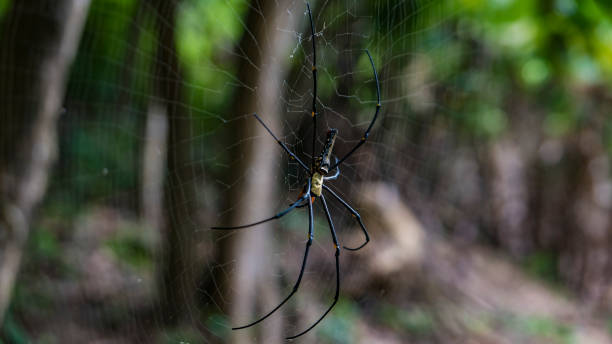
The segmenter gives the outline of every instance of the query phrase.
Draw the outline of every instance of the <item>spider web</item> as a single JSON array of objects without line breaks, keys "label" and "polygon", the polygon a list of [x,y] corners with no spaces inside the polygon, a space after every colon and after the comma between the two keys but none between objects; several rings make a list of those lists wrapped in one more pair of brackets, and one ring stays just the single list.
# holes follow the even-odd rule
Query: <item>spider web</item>
[{"label": "spider web", "polygon": [[[70,339],[131,341],[145,338],[171,342],[202,342],[202,331],[211,342],[228,335],[229,327],[247,319],[228,319],[226,298],[215,299],[195,280],[192,286],[203,289],[199,300],[210,308],[204,313],[195,305],[188,311],[195,328],[168,329],[161,324],[162,314],[142,318],[135,310],[147,308],[156,294],[156,255],[162,236],[141,222],[144,204],[141,192],[144,148],[149,141],[145,127],[160,98],[154,95],[156,49],[167,49],[156,35],[156,25],[167,25],[168,8],[155,8],[148,1],[93,1],[71,77],[59,126],[61,154],[32,239],[35,255],[27,258],[14,303],[16,326],[37,340]],[[384,182],[392,185],[412,205],[429,230],[443,232],[445,226],[435,221],[427,205],[434,199],[449,205],[451,196],[439,195],[445,167],[452,169],[446,158],[456,152],[448,132],[459,134],[462,112],[457,112],[461,65],[472,52],[456,45],[456,37],[471,28],[457,16],[459,9],[449,1],[421,0],[375,1],[342,0],[313,2],[319,76],[317,145],[320,150],[327,127],[341,130],[333,152],[340,156],[357,143],[374,115],[376,96],[373,74],[364,49],[370,50],[380,77],[382,110],[367,143],[342,165],[339,179],[325,183],[359,210],[368,182]],[[194,194],[181,207],[197,210],[182,220],[197,235],[198,264],[194,269],[205,273],[216,286],[215,276],[233,276],[238,256],[221,259],[212,253],[221,239],[207,228],[222,221],[235,205],[222,206],[224,198],[235,186],[223,178],[241,156],[230,156],[233,146],[243,144],[260,145],[271,136],[252,135],[228,144],[222,134],[237,120],[253,120],[249,114],[229,113],[234,90],[253,87],[236,77],[236,62],[251,59],[237,49],[249,5],[241,0],[210,1],[185,0],[179,3],[176,36],[184,79],[179,81],[185,100],[175,105],[191,118],[189,137],[181,143],[192,147],[189,164],[193,178],[184,180],[173,171],[169,187]],[[275,29],[292,43],[275,60],[283,66],[283,76],[275,101],[281,113],[276,134],[309,165],[311,158],[312,45],[304,1],[279,2],[287,21]],[[284,321],[284,335],[305,329],[326,309],[334,294],[335,271],[331,238],[321,207],[317,203],[315,209],[315,240],[301,289],[276,316]],[[270,251],[262,252],[261,262],[275,262],[259,270],[271,288],[285,295],[294,283],[303,251],[308,219],[303,208],[272,224]],[[354,342],[352,323],[382,298],[369,292],[345,294],[341,288],[339,304],[313,332],[326,342]],[[273,167],[264,171],[246,169],[239,179],[253,178],[272,170],[278,197],[265,202],[269,211],[253,221],[273,215],[296,199],[307,177],[296,162],[289,160],[278,146],[267,153],[277,156]],[[362,239],[357,225],[343,206],[328,196],[330,210],[341,244],[355,247]],[[340,264],[343,284],[364,272],[346,249]],[[50,298],[36,317],[28,300],[32,296]],[[261,202],[256,195],[244,194],[237,204]],[[67,310],[52,321],[44,317],[61,309]],[[50,266],[59,266],[39,277],[34,274]],[[218,287],[217,293],[226,297],[231,291]],[[260,114],[265,123],[271,121],[269,114]],[[373,241],[383,232],[373,230]],[[376,214],[362,213],[364,220]],[[163,157],[163,145],[156,148]]]},{"label": "spider web", "polygon": [[[432,1],[388,3],[378,2],[364,6],[356,1],[318,3],[313,14],[316,24],[317,61],[319,76],[317,147],[321,149],[327,128],[340,128],[340,134],[334,149],[340,157],[356,144],[372,119],[376,103],[375,85],[372,70],[363,49],[372,51],[381,81],[383,111],[370,136],[367,144],[342,165],[340,177],[328,185],[355,207],[362,203],[364,182],[384,181],[399,185],[400,191],[408,193],[428,193],[431,185],[430,164],[440,160],[443,154],[434,147],[426,147],[433,134],[432,123],[444,110],[433,92],[437,77],[449,78],[453,75],[431,75],[441,61],[445,44],[452,41],[454,33],[451,27],[456,10],[443,2]],[[281,111],[281,128],[276,134],[309,166],[311,157],[312,122],[310,117],[312,93],[312,43],[308,27],[302,24],[299,31],[280,28],[294,43],[284,57],[293,65],[292,73],[282,81],[278,101]],[[318,319],[332,301],[335,289],[335,272],[332,241],[322,207],[315,203],[315,240],[300,290],[291,302],[275,315],[284,317],[286,334],[298,333]],[[296,211],[273,224],[271,252],[262,249],[258,258],[266,268],[260,271],[270,287],[280,289],[279,302],[291,289],[299,270],[307,227],[306,211]],[[269,212],[258,215],[260,219],[272,215],[294,201],[304,184],[306,176],[297,163],[287,158],[280,148],[275,147],[280,158],[273,169],[274,179],[281,185],[277,199],[269,203]],[[337,307],[338,316],[331,313],[318,331],[324,340],[354,342],[354,338],[342,336],[355,330],[350,324],[357,303],[367,305],[377,299],[366,294],[347,296],[341,292],[340,301]],[[362,238],[355,221],[343,206],[328,195],[328,204],[341,245],[357,246]],[[352,275],[362,273],[361,269],[350,260],[351,252],[344,250],[341,259],[342,281],[351,281]],[[243,138],[255,146],[271,138],[265,135]],[[297,11],[290,17],[308,24],[305,11]],[[254,316],[231,320],[235,327],[258,318]],[[266,172],[248,170],[242,177],[256,179]],[[216,224],[224,219],[223,214],[232,210],[231,206],[219,210]],[[238,202],[257,202],[257,197],[245,195]],[[275,304],[271,304],[255,313],[262,315]],[[230,192],[234,186],[221,184],[221,189]],[[257,219],[245,219],[240,223],[247,223]],[[226,262],[217,262],[221,267],[226,268]],[[379,31],[363,28],[379,27]],[[335,331],[344,332],[339,338]],[[230,275],[238,270],[227,270]],[[292,313],[300,314],[296,320]]]}]

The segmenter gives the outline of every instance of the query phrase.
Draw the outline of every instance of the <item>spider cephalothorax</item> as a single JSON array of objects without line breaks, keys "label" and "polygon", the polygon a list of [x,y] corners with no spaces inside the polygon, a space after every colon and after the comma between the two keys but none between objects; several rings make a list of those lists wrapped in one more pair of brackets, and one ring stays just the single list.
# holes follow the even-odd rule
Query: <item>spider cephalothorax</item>
[{"label": "spider cephalothorax", "polygon": [[[266,125],[256,113],[254,116],[292,159],[298,162],[299,166],[307,172],[308,176],[304,187],[297,200],[286,209],[269,218],[245,225],[226,227],[212,227],[212,229],[225,230],[240,229],[250,227],[280,218],[296,208],[308,207],[309,220],[308,237],[299,275],[291,293],[283,301],[261,318],[246,325],[232,328],[234,330],[250,327],[262,321],[271,315],[290,299],[298,290],[304,273],[310,247],[314,238],[314,228],[313,203],[317,198],[321,200],[331,233],[335,252],[336,274],[336,290],[333,302],[320,318],[305,330],[286,339],[294,339],[306,333],[316,326],[331,310],[338,301],[340,286],[340,270],[339,265],[340,247],[336,233],[323,191],[341,203],[352,215],[358,223],[365,237],[365,241],[360,246],[353,248],[344,246],[345,249],[353,251],[358,250],[366,245],[371,240],[358,212],[327,186],[323,182],[336,179],[340,173],[339,166],[361,146],[367,141],[370,131],[376,120],[381,106],[379,81],[372,57],[367,49],[365,51],[370,61],[373,71],[376,84],[377,103],[373,118],[362,137],[342,158],[336,159],[332,165],[331,157],[338,131],[332,128],[327,131],[326,141],[320,154],[316,157],[316,138],[317,116],[316,106],[317,98],[317,78],[315,32],[310,7],[307,3],[308,13],[310,21],[313,50],[313,97],[311,114],[313,119],[313,145],[311,166],[309,167],[281,141],[277,137]],[[329,176],[331,172],[335,173]]]},{"label": "spider cephalothorax", "polygon": [[325,175],[329,173],[331,164],[330,159],[331,155],[338,131],[338,130],[333,128],[328,130],[325,144],[321,153],[318,157],[315,158],[315,170],[321,174]]}]

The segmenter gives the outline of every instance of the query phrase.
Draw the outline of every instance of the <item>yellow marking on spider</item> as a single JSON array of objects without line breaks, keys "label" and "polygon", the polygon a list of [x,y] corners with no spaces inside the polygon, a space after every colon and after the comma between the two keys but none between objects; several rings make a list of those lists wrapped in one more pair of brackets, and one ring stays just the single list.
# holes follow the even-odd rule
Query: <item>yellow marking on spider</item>
[{"label": "yellow marking on spider", "polygon": [[315,115],[315,112],[314,111],[311,113],[312,117],[316,116]]},{"label": "yellow marking on spider", "polygon": [[318,172],[315,172],[312,177],[311,180],[312,180],[311,185],[311,192],[318,197],[321,196],[324,176]]}]

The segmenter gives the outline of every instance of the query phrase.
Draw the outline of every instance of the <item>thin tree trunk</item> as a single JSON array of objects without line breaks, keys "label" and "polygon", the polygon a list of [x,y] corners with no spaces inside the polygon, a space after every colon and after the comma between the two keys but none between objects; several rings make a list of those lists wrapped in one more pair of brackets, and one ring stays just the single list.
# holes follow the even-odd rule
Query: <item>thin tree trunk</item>
[{"label": "thin tree trunk", "polygon": [[145,136],[145,145],[143,154],[142,171],[141,215],[144,222],[150,230],[158,231],[162,228],[163,214],[163,200],[164,188],[163,188],[166,159],[166,150],[168,126],[166,111],[165,107],[156,100],[152,100],[149,105],[146,121]]},{"label": "thin tree trunk", "polygon": [[[284,76],[283,68],[287,61],[284,52],[288,51],[292,36],[287,33],[303,22],[303,8],[297,9],[284,7],[275,1],[268,0],[251,2],[247,16],[245,31],[237,49],[237,54],[244,57],[239,62],[237,78],[247,86],[236,90],[231,114],[237,119],[230,129],[229,142],[235,144],[240,141],[230,153],[232,157],[231,174],[228,179],[228,185],[232,185],[223,209],[231,209],[224,220],[225,224],[240,224],[266,217],[278,211],[270,206],[276,204],[277,190],[278,159],[285,153],[251,114],[257,112],[275,133],[283,137],[280,131],[279,100],[282,92],[281,83]],[[274,285],[265,277],[272,275],[276,267],[270,255],[265,254],[270,251],[272,243],[270,231],[276,224],[267,222],[256,229],[244,230],[218,240],[220,250],[218,259],[223,262],[236,261],[236,266],[231,275],[221,273],[215,279],[221,283],[225,310],[233,324],[240,325],[253,320],[264,311],[273,308],[281,299]],[[282,316],[276,316],[267,319],[261,326],[263,330],[259,342],[273,343],[282,341]],[[232,331],[233,343],[252,343],[254,338],[250,330]],[[255,136],[255,141],[242,141]]]},{"label": "thin tree trunk", "polygon": [[170,324],[175,324],[190,317],[196,304],[195,299],[196,282],[195,275],[196,271],[194,229],[191,225],[194,212],[193,207],[195,203],[193,178],[190,135],[191,131],[191,118],[185,108],[183,97],[183,78],[178,58],[175,34],[175,29],[178,0],[154,0],[157,20],[155,24],[159,37],[159,44],[157,48],[156,69],[157,91],[164,104],[166,114],[168,118],[167,155],[167,167],[165,184],[164,205],[166,223],[162,236],[162,254],[160,284],[161,305],[165,321]]},{"label": "thin tree trunk", "polygon": [[75,56],[89,5],[89,0],[21,0],[12,2],[12,8],[7,15],[1,32],[0,49],[0,113],[2,117],[0,128],[0,324],[10,300],[12,288],[19,268],[24,244],[27,239],[34,209],[44,195],[51,166],[57,155],[56,125],[60,112],[69,67]]}]

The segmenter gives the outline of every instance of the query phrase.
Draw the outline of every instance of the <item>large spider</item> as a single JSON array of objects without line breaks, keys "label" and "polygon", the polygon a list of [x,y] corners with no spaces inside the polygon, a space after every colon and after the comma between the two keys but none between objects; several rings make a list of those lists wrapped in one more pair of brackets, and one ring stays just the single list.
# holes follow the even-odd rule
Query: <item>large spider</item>
[{"label": "large spider", "polygon": [[[345,155],[340,159],[335,158],[335,163],[331,163],[330,159],[338,131],[331,127],[327,132],[325,144],[320,154],[315,157],[316,145],[316,133],[317,111],[316,107],[317,91],[316,49],[314,24],[309,4],[307,3],[308,14],[310,20],[313,55],[313,95],[311,115],[313,119],[313,156],[310,168],[291,151],[268,127],[257,114],[253,114],[259,122],[286,152],[292,160],[296,161],[308,174],[308,178],[297,200],[286,209],[267,219],[244,225],[229,227],[211,227],[216,230],[230,230],[247,228],[280,218],[287,214],[294,209],[308,206],[309,218],[309,234],[299,275],[291,293],[278,305],[262,317],[246,325],[232,328],[232,330],[244,329],[257,324],[270,316],[284,304],[298,291],[304,272],[309,252],[313,239],[313,203],[318,197],[321,201],[332,235],[335,251],[336,279],[336,289],[333,302],[320,318],[305,330],[286,339],[294,339],[306,333],[316,326],[331,310],[338,301],[340,285],[339,263],[340,249],[337,237],[324,194],[323,189],[339,202],[349,211],[359,224],[365,236],[365,240],[360,246],[353,248],[343,246],[346,250],[356,251],[365,246],[370,240],[367,230],[361,219],[360,214],[338,195],[324,184],[324,180],[335,180],[340,174],[339,166],[359,148],[365,143],[381,109],[379,80],[373,60],[368,50],[365,50],[371,64],[376,82],[377,102],[373,119],[358,143]],[[334,170],[334,174],[330,175]]]}]

